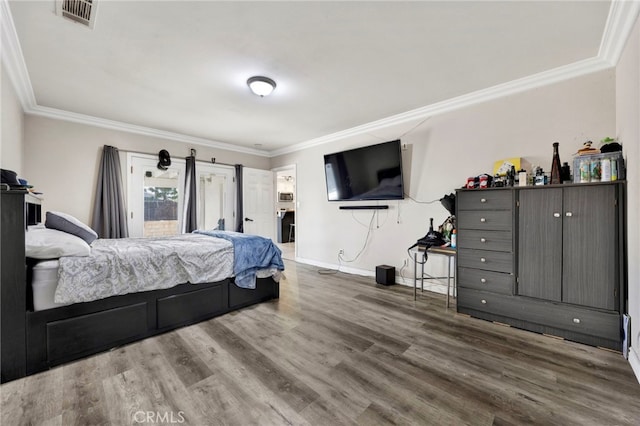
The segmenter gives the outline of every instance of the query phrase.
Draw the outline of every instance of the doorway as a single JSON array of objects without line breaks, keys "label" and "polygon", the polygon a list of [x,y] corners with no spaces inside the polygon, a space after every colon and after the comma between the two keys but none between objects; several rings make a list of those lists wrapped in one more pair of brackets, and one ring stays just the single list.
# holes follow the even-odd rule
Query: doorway
[{"label": "doorway", "polygon": [[295,165],[291,165],[274,169],[274,174],[276,193],[276,242],[282,253],[283,259],[295,260],[296,254],[296,241],[298,238],[298,230],[296,226],[298,217],[297,216],[296,170]]}]

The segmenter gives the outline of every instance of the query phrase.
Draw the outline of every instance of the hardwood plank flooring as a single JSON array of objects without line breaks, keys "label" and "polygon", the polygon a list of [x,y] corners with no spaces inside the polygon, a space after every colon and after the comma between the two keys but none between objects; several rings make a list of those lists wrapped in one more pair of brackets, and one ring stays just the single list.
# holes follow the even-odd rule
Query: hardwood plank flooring
[{"label": "hardwood plank flooring", "polygon": [[400,286],[377,286],[372,278],[339,273],[332,275],[319,274],[316,268],[286,260],[285,278],[281,282],[280,299],[254,306],[0,386],[1,425],[128,425],[151,424],[220,425],[510,425],[530,424],[551,425],[640,425],[640,384],[620,354],[455,314],[455,308],[446,309],[443,295],[424,292],[414,302],[412,289]]}]

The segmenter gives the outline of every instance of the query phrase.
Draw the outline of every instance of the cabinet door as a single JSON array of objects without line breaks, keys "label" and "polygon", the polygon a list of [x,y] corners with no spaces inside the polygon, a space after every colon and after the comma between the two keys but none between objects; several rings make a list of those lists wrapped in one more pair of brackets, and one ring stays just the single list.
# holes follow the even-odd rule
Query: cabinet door
[{"label": "cabinet door", "polygon": [[563,227],[562,210],[562,188],[557,188],[523,190],[519,191],[518,260],[518,275],[517,294],[527,296],[556,301],[562,301],[562,231]]},{"label": "cabinet door", "polygon": [[616,310],[616,300],[617,280],[616,269],[618,264],[616,247],[617,229],[616,185],[573,187],[565,188],[564,198],[563,267],[563,302],[612,310]]}]

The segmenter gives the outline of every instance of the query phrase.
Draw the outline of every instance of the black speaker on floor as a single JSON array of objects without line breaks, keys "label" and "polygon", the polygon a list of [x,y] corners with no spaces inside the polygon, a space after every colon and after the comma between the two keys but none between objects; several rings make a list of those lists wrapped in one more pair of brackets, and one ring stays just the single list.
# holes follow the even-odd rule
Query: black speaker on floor
[{"label": "black speaker on floor", "polygon": [[376,281],[378,284],[389,285],[395,285],[395,267],[386,265],[380,265],[376,267]]}]

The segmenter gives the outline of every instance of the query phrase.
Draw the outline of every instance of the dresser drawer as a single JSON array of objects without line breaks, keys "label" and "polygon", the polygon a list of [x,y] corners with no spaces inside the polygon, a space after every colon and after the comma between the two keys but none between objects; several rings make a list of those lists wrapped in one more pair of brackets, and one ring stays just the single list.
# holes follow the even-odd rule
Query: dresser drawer
[{"label": "dresser drawer", "polygon": [[513,253],[494,251],[469,249],[459,248],[457,254],[457,258],[458,266],[506,273],[513,273]]},{"label": "dresser drawer", "polygon": [[477,230],[459,230],[457,237],[457,248],[468,248],[499,251],[512,252],[512,231]]},{"label": "dresser drawer", "polygon": [[475,190],[473,191],[459,191],[457,194],[457,198],[458,210],[511,210],[513,207],[513,190]]},{"label": "dresser drawer", "polygon": [[525,321],[536,324],[560,329],[584,335],[595,336],[616,341],[620,340],[621,319],[619,313],[586,309],[574,305],[548,302],[519,296],[510,296],[469,289],[459,289],[457,302],[458,306],[464,307],[478,311]]},{"label": "dresser drawer", "polygon": [[511,211],[506,210],[490,211],[474,211],[470,210],[465,212],[457,217],[457,225],[458,229],[494,230],[511,231],[512,229],[512,220],[513,216]]},{"label": "dresser drawer", "polygon": [[513,294],[514,275],[510,274],[488,271],[478,269],[459,267],[457,273],[457,287],[467,288],[510,295]]}]

